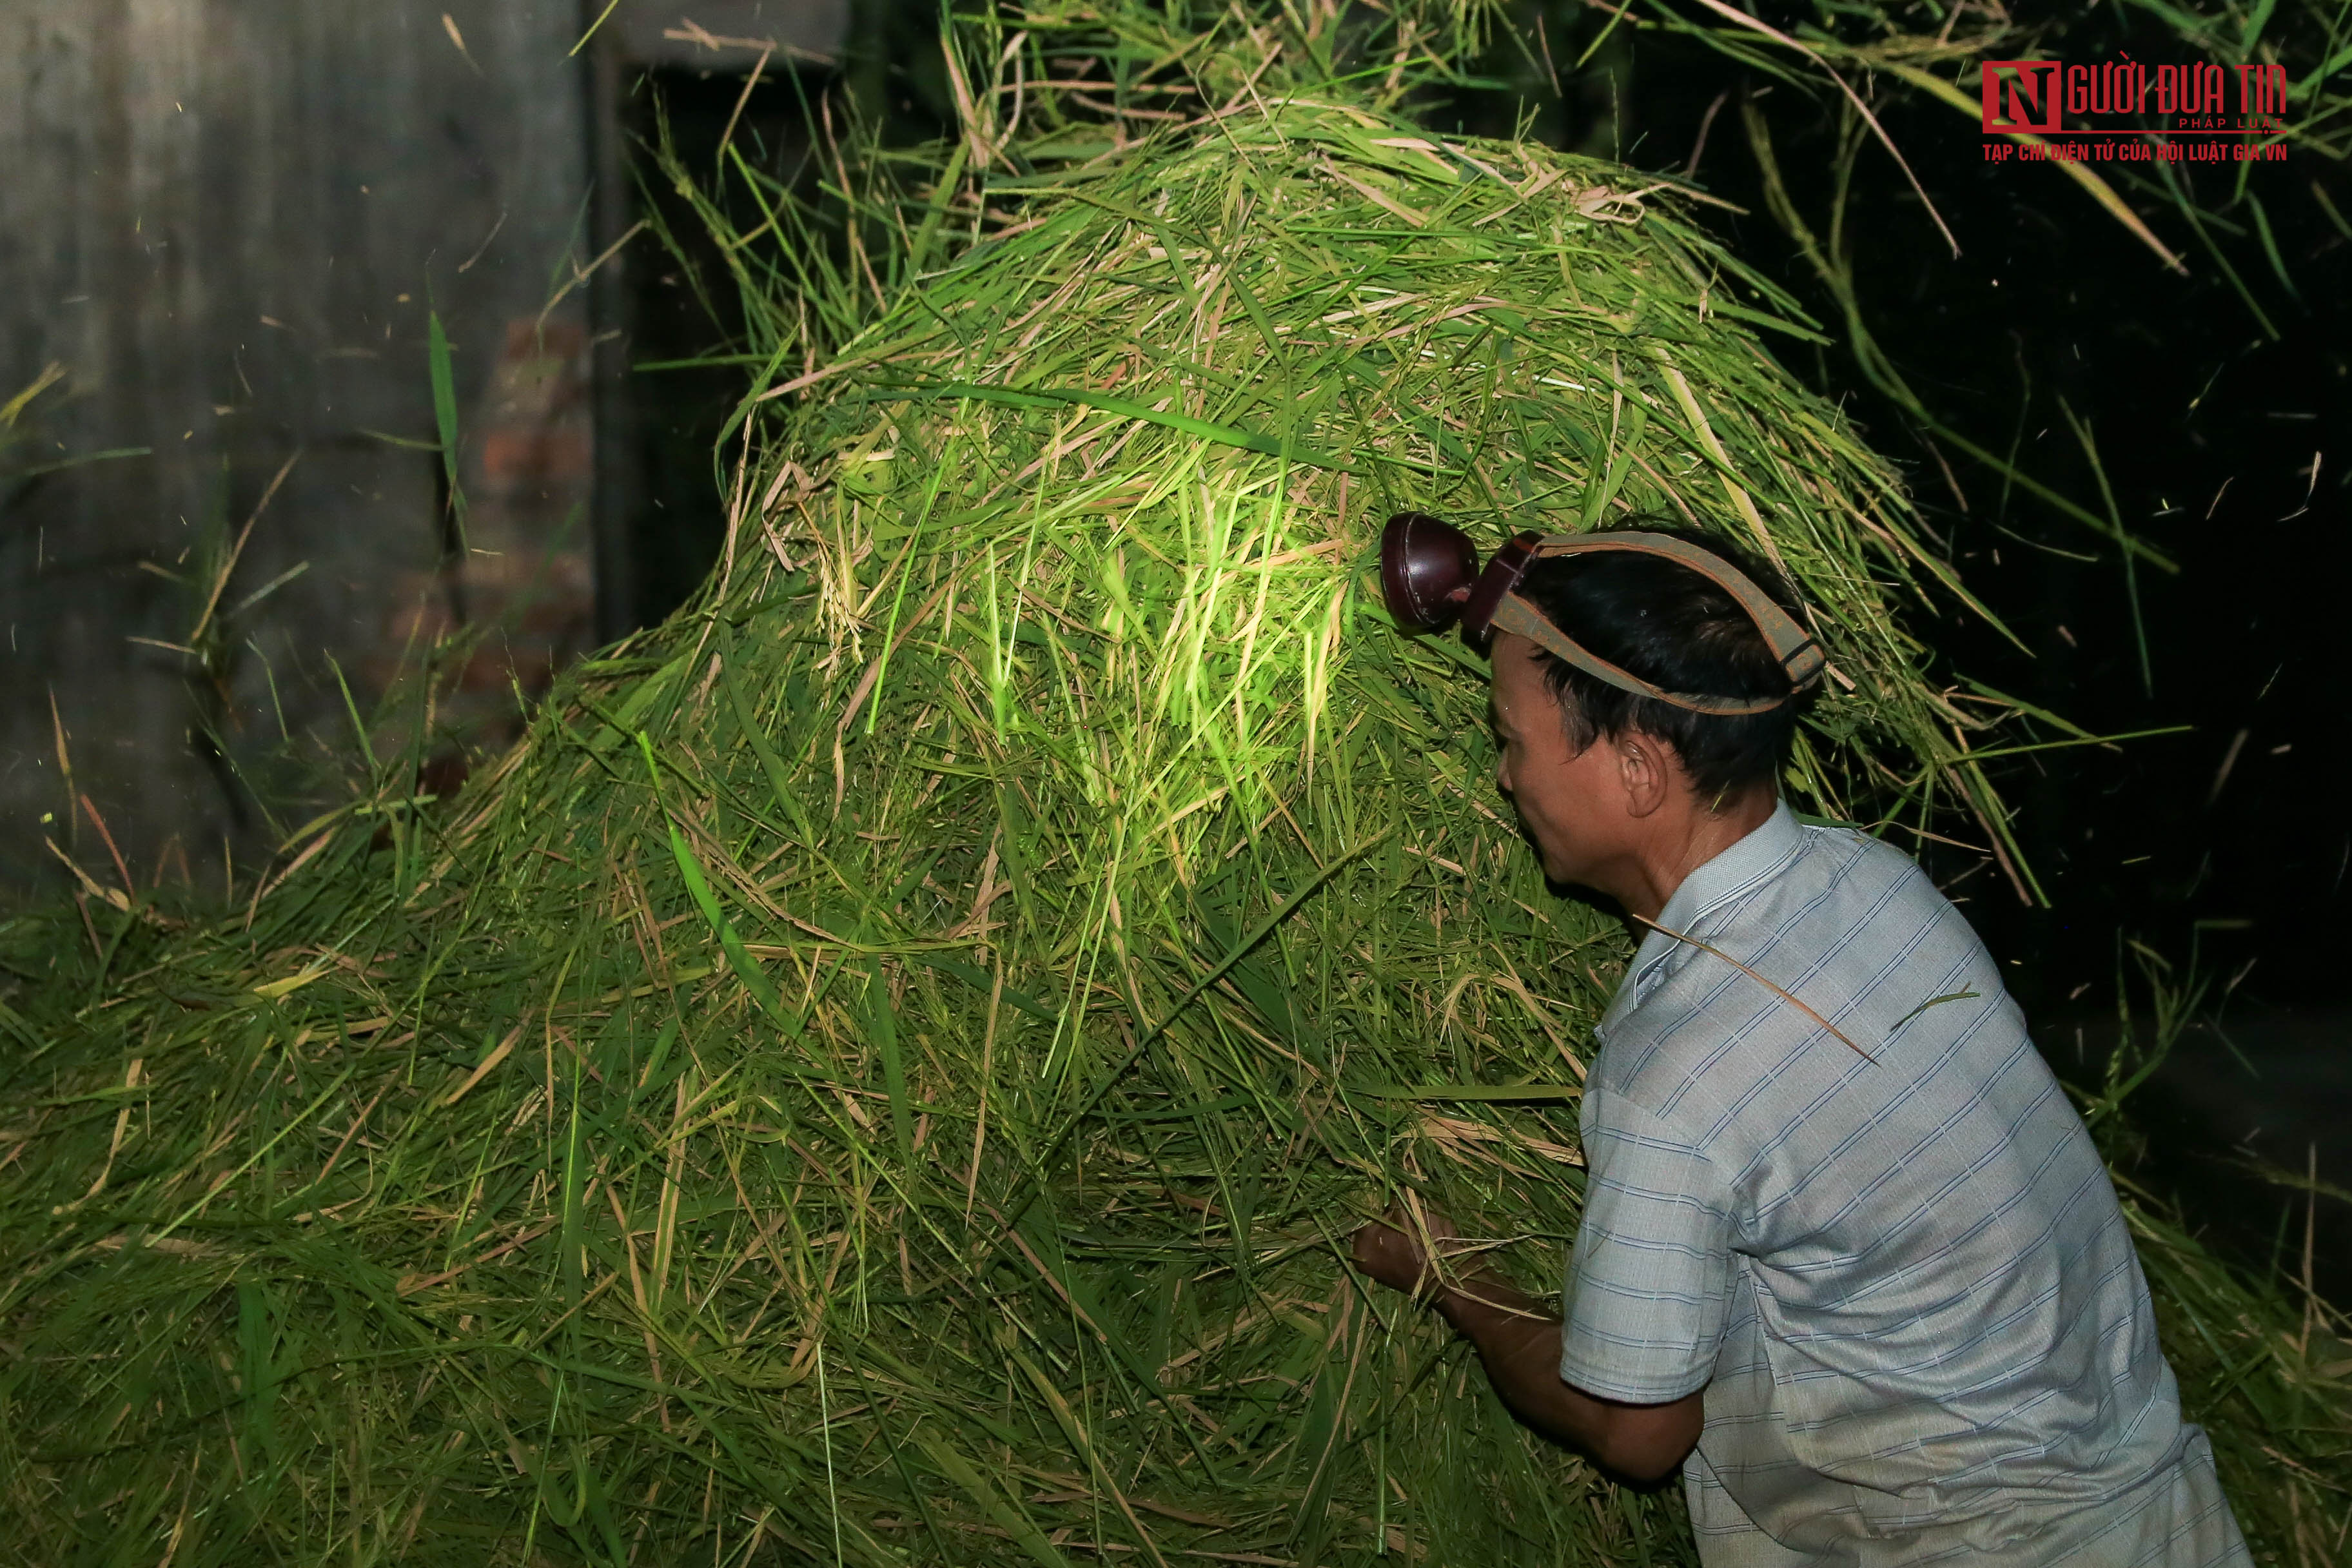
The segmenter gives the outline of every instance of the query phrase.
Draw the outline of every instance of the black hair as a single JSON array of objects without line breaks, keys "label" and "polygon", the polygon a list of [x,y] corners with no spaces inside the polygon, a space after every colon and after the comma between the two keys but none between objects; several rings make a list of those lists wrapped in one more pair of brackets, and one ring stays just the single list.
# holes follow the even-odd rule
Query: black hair
[{"label": "black hair", "polygon": [[[1536,560],[1519,582],[1517,594],[1591,653],[1666,691],[1739,699],[1764,699],[1790,694],[1792,683],[1759,630],[1730,595],[1701,574],[1666,558],[1626,550]],[[1715,806],[1755,786],[1776,788],[1810,691],[1762,713],[1728,717],[1697,712],[1611,685],[1547,651],[1536,652],[1547,686],[1559,702],[1570,742],[1580,752],[1598,739],[1639,731],[1672,747],[1699,796]],[[1638,521],[1638,531],[1671,536],[1706,550],[1734,567],[1804,624],[1793,590],[1780,574],[1735,544],[1696,529]]]}]

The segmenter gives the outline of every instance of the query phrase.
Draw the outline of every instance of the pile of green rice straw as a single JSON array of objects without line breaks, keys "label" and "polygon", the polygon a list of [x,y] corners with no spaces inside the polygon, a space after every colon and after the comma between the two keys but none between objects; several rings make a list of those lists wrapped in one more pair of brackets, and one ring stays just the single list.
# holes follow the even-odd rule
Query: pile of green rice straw
[{"label": "pile of green rice straw", "polygon": [[[1621,169],[1527,146],[1443,140],[1353,99],[1258,93],[1228,112],[989,187],[980,243],[885,303],[824,363],[778,370],[743,429],[728,553],[698,603],[572,674],[516,749],[453,803],[411,799],[413,761],[386,760],[376,794],[312,825],[232,915],[179,926],[136,899],[0,928],[7,1120],[0,1131],[0,1559],[35,1563],[1481,1564],[1690,1562],[1678,1495],[1622,1489],[1513,1425],[1464,1347],[1341,1265],[1349,1231],[1408,1189],[1446,1208],[1532,1289],[1552,1289],[1580,1207],[1576,1102],[1596,1021],[1630,952],[1620,924],[1547,889],[1490,783],[1484,668],[1451,642],[1399,636],[1368,571],[1381,521],[1407,506],[1460,521],[1489,546],[1517,528],[1691,520],[1767,553],[1803,588],[1838,673],[1787,782],[1801,806],[1887,831],[2003,830],[1971,748],[2004,744],[2011,708],[1932,668],[1906,621],[1957,601],[1888,468],[1768,352],[1810,331],[1696,226],[1687,202]],[[2152,1211],[2133,1209],[2173,1360],[2265,1562],[2326,1562],[2347,1526],[2347,1349],[2303,1303],[2231,1275]]]}]

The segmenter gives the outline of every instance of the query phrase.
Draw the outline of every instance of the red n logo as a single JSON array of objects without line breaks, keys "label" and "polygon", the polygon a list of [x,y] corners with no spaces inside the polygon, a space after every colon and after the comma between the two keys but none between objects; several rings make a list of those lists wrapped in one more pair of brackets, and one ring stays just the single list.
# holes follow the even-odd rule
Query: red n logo
[{"label": "red n logo", "polygon": [[1982,130],[1989,132],[2054,132],[2060,131],[2063,100],[2060,61],[1998,60],[1985,62],[1981,70]]}]

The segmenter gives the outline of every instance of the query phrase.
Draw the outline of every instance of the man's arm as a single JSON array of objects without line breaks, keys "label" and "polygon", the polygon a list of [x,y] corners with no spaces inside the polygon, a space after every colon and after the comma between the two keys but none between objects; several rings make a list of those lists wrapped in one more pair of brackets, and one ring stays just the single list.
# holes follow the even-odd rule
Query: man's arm
[{"label": "man's arm", "polygon": [[[1388,1220],[1367,1226],[1353,1239],[1353,1262],[1365,1273],[1432,1306],[1473,1343],[1499,1397],[1522,1424],[1584,1454],[1607,1469],[1635,1481],[1653,1481],[1670,1474],[1695,1447],[1703,1424],[1702,1396],[1698,1392],[1665,1405],[1639,1405],[1596,1398],[1565,1382],[1559,1375],[1562,1324],[1483,1264],[1475,1264],[1442,1280],[1411,1225],[1392,1212]],[[1442,1216],[1425,1212],[1425,1227],[1441,1250],[1454,1234]]]}]

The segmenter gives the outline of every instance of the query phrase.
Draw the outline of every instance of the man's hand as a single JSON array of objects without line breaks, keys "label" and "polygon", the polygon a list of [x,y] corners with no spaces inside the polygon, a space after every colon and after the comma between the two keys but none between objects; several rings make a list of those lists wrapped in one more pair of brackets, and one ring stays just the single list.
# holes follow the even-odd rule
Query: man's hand
[{"label": "man's hand", "polygon": [[1374,1280],[1427,1303],[1440,1279],[1420,1231],[1442,1255],[1449,1251],[1446,1244],[1459,1238],[1453,1226],[1443,1215],[1424,1208],[1418,1219],[1401,1206],[1391,1208],[1382,1219],[1362,1226],[1352,1238],[1351,1259],[1356,1268]]},{"label": "man's hand", "polygon": [[1498,1395],[1521,1423],[1585,1454],[1608,1469],[1637,1481],[1654,1481],[1672,1472],[1695,1447],[1703,1423],[1702,1395],[1698,1392],[1664,1405],[1634,1405],[1596,1398],[1566,1383],[1559,1374],[1562,1324],[1478,1260],[1445,1278],[1437,1261],[1465,1249],[1450,1220],[1425,1206],[1412,1214],[1400,1207],[1357,1231],[1351,1245],[1351,1262],[1370,1278],[1432,1306],[1475,1344]]}]

